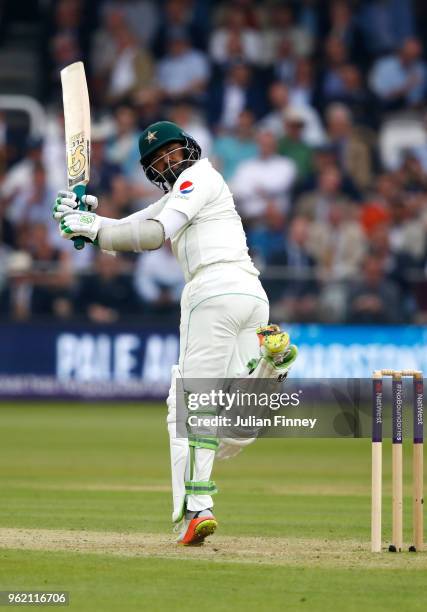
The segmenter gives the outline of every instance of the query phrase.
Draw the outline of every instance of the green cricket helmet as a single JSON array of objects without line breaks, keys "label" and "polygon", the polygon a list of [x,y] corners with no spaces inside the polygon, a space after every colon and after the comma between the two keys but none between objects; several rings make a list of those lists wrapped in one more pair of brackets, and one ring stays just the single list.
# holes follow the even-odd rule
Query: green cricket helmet
[{"label": "green cricket helmet", "polygon": [[[201,148],[195,140],[175,123],[167,121],[160,121],[150,125],[144,130],[139,139],[140,162],[148,179],[154,184],[162,189],[167,193],[173,186],[180,174],[187,168],[200,159],[201,153]],[[169,153],[159,156],[155,153],[164,146],[170,143],[177,143],[177,150],[182,150],[183,154],[183,159],[177,162],[170,162],[168,158],[168,167],[161,172],[154,168],[153,164],[163,157],[167,156]]]}]

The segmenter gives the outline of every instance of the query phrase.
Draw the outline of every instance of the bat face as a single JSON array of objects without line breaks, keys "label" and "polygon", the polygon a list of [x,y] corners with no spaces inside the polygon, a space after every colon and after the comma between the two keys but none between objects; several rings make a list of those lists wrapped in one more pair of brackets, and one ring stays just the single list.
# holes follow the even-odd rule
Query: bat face
[{"label": "bat face", "polygon": [[68,185],[70,190],[79,185],[86,185],[89,180],[90,156],[90,114],[89,99],[83,62],[77,62],[68,66],[61,71],[61,77],[63,93],[64,116],[65,122],[66,154]]},{"label": "bat face", "polygon": [[[90,169],[90,111],[88,91],[83,62],[76,62],[64,68],[61,72],[65,126],[66,158],[68,187],[76,193],[81,211],[85,208],[81,201],[86,186],[89,181]],[[82,237],[73,238],[75,248],[79,250],[83,248],[85,243]]]},{"label": "bat face", "polygon": [[71,188],[79,184],[86,184],[89,180],[89,166],[90,144],[84,133],[80,132],[70,137],[66,145],[68,186]]}]

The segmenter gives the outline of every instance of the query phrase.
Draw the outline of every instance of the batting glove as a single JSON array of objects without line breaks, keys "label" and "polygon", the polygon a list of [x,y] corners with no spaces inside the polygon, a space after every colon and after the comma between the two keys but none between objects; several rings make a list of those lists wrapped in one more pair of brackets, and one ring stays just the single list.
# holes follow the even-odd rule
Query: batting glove
[{"label": "batting glove", "polygon": [[71,239],[77,236],[86,238],[90,241],[94,242],[101,226],[101,218],[96,214],[89,212],[76,210],[76,211],[69,212],[61,218],[59,228],[61,236],[66,239]]},{"label": "batting glove", "polygon": [[[58,192],[53,209],[53,218],[59,221],[67,214],[72,211],[77,209],[79,205],[79,202],[75,193],[70,191],[62,190]],[[81,201],[89,212],[93,212],[98,206],[98,199],[92,195],[83,195]]]}]

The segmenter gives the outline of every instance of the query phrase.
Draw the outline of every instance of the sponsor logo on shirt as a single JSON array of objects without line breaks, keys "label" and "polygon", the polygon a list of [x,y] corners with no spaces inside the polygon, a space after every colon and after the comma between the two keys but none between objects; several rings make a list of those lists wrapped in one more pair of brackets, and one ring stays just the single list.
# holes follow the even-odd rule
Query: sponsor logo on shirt
[{"label": "sponsor logo on shirt", "polygon": [[185,181],[180,185],[179,189],[181,194],[185,194],[183,195],[189,194],[194,190],[194,186],[192,182],[190,181]]}]

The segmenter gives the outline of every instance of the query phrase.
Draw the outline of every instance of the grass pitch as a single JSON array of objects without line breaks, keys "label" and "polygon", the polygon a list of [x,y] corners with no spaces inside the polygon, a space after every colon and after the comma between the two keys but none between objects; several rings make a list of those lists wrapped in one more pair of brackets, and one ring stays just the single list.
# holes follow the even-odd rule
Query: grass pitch
[{"label": "grass pitch", "polygon": [[[421,610],[427,607],[427,553],[375,554],[369,553],[370,497],[370,440],[261,440],[230,461],[216,463],[214,477],[219,487],[215,512],[220,524],[218,531],[202,548],[177,548],[170,527],[169,453],[164,406],[54,404],[0,405],[0,590],[69,590],[71,610],[199,610]],[[390,448],[385,447],[384,535],[391,533],[390,471]],[[410,477],[408,456],[405,495],[406,544],[410,544]]]}]

